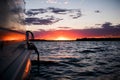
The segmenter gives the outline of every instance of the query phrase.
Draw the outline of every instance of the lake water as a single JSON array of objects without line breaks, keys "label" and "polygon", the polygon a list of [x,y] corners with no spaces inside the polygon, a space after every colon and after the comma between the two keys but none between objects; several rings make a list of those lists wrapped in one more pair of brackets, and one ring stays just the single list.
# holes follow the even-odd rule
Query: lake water
[{"label": "lake water", "polygon": [[[37,65],[32,64],[32,68],[31,75],[32,75],[31,80],[120,80],[120,41],[74,41],[70,42],[34,42],[37,47],[39,51],[40,57],[40,63],[39,72],[37,72]],[[31,57],[32,60],[36,60],[36,54],[32,54]]]}]

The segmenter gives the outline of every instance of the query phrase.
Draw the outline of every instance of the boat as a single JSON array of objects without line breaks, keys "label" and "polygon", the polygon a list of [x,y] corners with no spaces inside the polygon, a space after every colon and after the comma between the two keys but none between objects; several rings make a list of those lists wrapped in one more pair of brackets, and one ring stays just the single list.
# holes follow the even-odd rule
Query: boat
[{"label": "boat", "polygon": [[[25,28],[24,16],[25,8],[25,1],[23,0],[1,0],[0,3],[0,80],[25,80],[29,78],[31,66],[30,57],[31,52],[32,54],[32,50],[28,49],[29,40],[29,36],[28,34],[30,34],[29,32],[30,31],[26,32]],[[26,37],[26,33],[27,33],[27,36]]]}]

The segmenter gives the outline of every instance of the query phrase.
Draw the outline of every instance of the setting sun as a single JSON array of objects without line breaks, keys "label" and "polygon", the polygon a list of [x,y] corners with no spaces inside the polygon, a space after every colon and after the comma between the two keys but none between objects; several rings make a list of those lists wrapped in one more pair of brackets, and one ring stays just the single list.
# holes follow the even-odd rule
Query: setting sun
[{"label": "setting sun", "polygon": [[54,40],[71,40],[69,38],[63,37],[59,37]]}]

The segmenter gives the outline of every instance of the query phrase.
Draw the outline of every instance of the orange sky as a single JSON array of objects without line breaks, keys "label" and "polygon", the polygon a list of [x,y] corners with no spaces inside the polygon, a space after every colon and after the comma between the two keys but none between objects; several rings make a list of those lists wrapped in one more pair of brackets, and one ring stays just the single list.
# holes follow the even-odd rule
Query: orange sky
[{"label": "orange sky", "polygon": [[77,36],[81,36],[76,34],[75,34],[68,31],[57,30],[59,31],[54,31],[47,33],[43,35],[39,35],[35,38],[39,39],[52,40],[61,39],[59,38],[64,38],[66,40],[75,40],[75,39],[79,37]]},{"label": "orange sky", "polygon": [[25,40],[25,35],[23,34],[12,32],[11,32],[4,31],[0,32],[3,36],[0,36],[0,39],[3,40],[7,41],[16,40]]},{"label": "orange sky", "polygon": [[67,0],[67,4],[66,4],[65,0],[41,0],[43,1],[37,0],[25,0],[26,2],[26,13],[25,17],[26,29],[34,32],[36,39],[57,40],[55,39],[68,39],[73,40],[77,38],[85,38],[104,37],[119,37],[120,35],[120,9],[119,11],[120,4],[120,0]]},{"label": "orange sky", "polygon": [[51,40],[56,40],[62,38],[66,39],[67,40],[74,40],[78,38],[101,38],[116,37],[120,37],[120,26],[118,25],[108,25],[108,23],[106,23],[102,25],[102,28],[97,28],[83,29],[77,29],[63,30],[50,30],[46,31],[44,30],[36,31],[32,32],[35,34],[36,39],[40,39]]}]

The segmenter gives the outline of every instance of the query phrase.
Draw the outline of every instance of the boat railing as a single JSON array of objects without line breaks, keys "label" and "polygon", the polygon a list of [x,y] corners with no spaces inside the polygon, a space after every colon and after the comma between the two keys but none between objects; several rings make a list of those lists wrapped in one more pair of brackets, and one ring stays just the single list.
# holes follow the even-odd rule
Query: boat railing
[{"label": "boat railing", "polygon": [[27,46],[28,50],[34,50],[37,55],[37,59],[38,71],[39,74],[39,53],[37,48],[34,43],[30,42],[30,37],[29,39],[31,33],[31,39],[34,40],[34,34],[30,31],[26,31],[26,38]]}]

